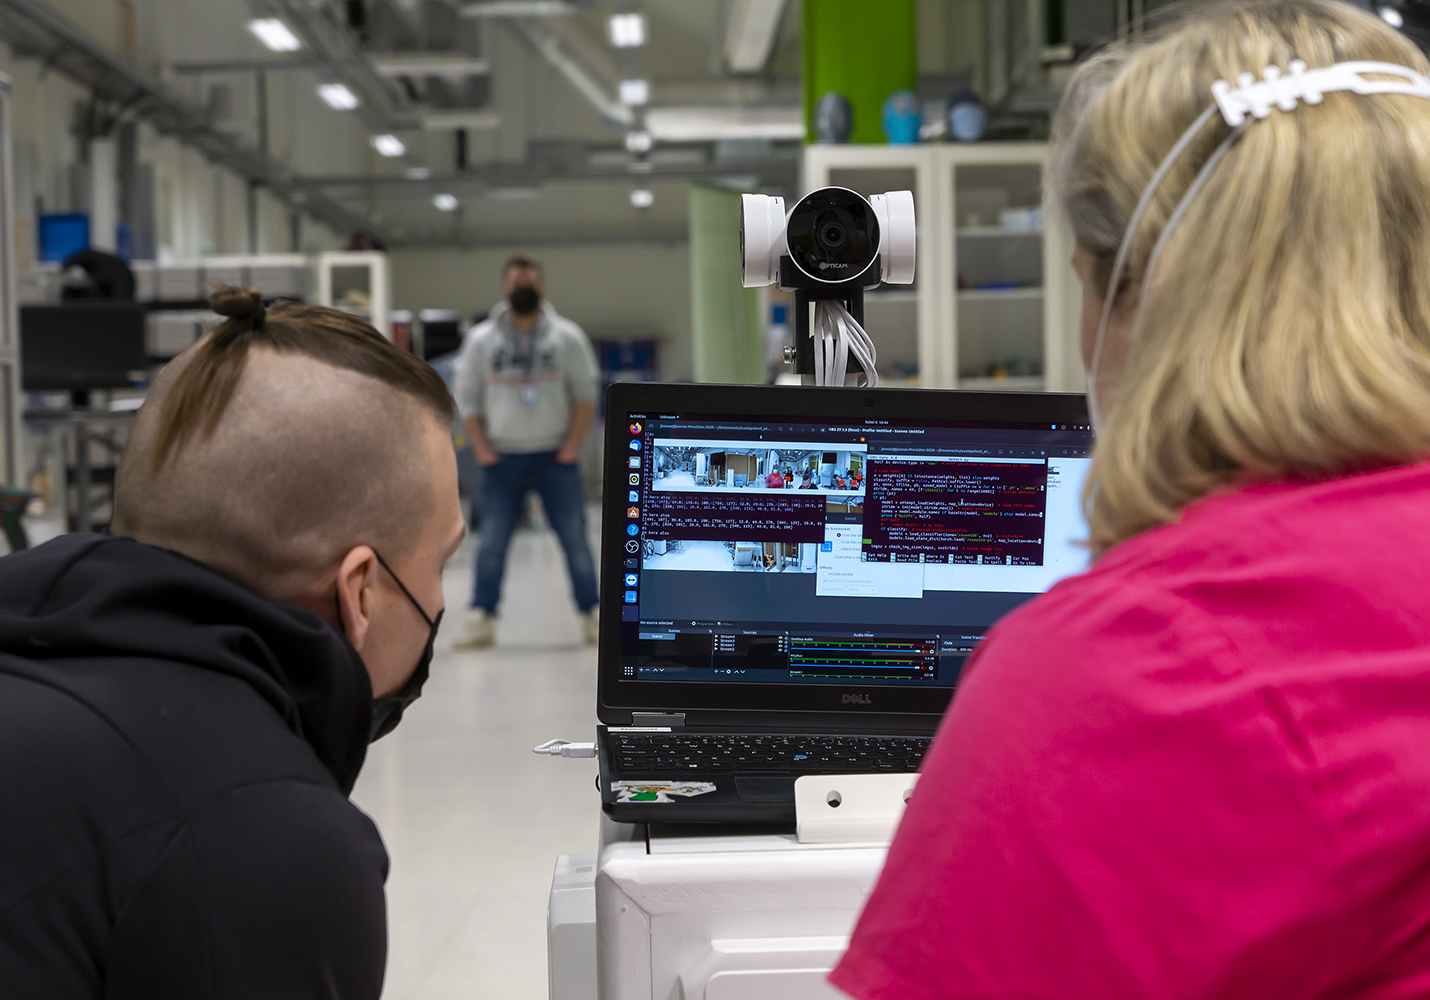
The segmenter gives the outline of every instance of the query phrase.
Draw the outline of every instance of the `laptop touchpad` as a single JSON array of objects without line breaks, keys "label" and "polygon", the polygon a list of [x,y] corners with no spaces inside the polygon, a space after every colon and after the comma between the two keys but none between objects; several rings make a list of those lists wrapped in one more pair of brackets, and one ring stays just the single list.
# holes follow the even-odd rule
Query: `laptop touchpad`
[{"label": "laptop touchpad", "polygon": [[784,802],[793,800],[795,776],[772,776],[770,777],[736,777],[735,782],[738,795],[741,801],[754,803],[763,802]]}]

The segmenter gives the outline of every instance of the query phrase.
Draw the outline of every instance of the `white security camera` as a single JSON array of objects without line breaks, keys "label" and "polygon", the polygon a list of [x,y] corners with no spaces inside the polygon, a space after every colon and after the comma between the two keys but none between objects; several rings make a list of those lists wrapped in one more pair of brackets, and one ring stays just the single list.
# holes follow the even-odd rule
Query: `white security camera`
[{"label": "white security camera", "polygon": [[[837,284],[863,278],[871,285],[881,282],[906,284],[914,281],[916,234],[914,203],[911,191],[898,191],[866,197],[843,187],[824,187],[804,196],[786,216],[782,198],[748,193],[742,197],[741,244],[744,287],[758,287],[780,281],[780,259],[787,256],[800,276],[817,285]],[[868,273],[877,259],[881,263],[877,275]]]}]

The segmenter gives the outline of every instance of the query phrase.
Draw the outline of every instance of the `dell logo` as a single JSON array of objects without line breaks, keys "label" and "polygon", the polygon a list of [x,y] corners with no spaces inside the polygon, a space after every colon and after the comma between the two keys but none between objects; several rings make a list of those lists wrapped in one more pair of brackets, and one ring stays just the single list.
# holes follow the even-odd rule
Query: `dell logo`
[{"label": "dell logo", "polygon": [[842,703],[846,705],[871,705],[871,697],[867,694],[858,694],[846,693],[842,695]]}]

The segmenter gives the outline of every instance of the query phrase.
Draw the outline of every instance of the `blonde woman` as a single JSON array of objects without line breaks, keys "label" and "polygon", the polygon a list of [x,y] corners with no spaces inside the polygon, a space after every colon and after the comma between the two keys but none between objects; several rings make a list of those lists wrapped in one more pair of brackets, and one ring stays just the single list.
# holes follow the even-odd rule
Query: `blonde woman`
[{"label": "blonde woman", "polygon": [[[988,634],[946,718],[879,881],[832,982],[862,1000],[950,997],[1204,998],[1401,997],[1430,995],[1430,374],[1430,79],[1422,53],[1378,18],[1338,1],[1256,0],[1192,7],[1151,37],[1104,52],[1078,72],[1056,122],[1052,198],[1073,229],[1084,292],[1083,345],[1094,383],[1099,436],[1087,500],[1095,567],[1012,613]],[[1302,73],[1360,60],[1402,67],[1360,74],[1361,91],[1303,88],[1302,99],[1268,104],[1233,121],[1248,78]]]}]

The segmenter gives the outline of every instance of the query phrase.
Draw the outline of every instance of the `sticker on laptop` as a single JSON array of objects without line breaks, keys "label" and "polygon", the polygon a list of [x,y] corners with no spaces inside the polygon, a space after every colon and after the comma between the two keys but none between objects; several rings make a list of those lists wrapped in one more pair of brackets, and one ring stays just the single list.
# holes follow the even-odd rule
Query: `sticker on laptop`
[{"label": "sticker on laptop", "polygon": [[688,798],[705,794],[716,790],[716,786],[713,782],[699,781],[652,781],[622,780],[611,782],[611,791],[618,795],[617,803],[670,803],[674,801],[670,796],[676,795]]}]

